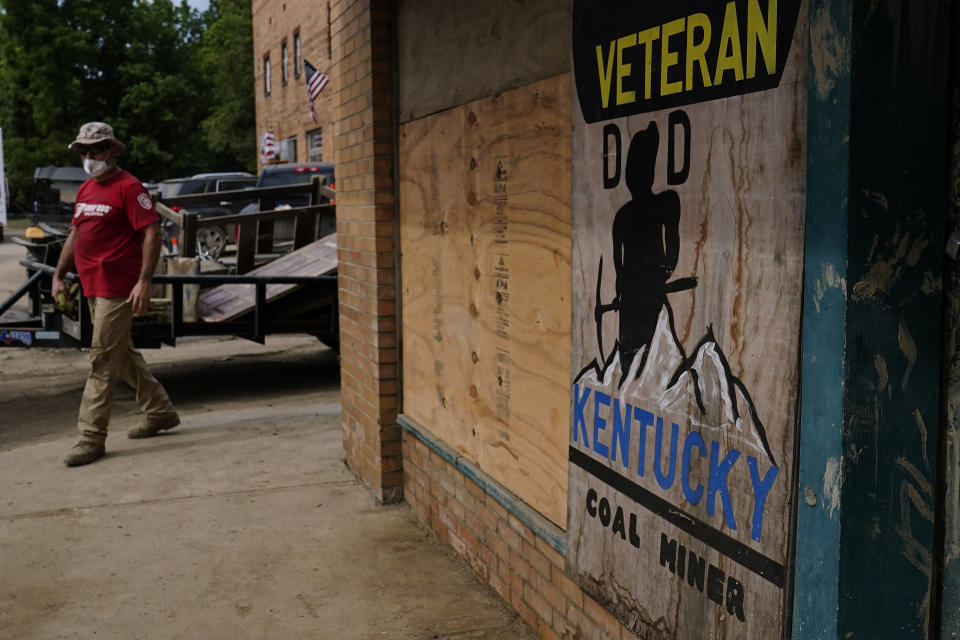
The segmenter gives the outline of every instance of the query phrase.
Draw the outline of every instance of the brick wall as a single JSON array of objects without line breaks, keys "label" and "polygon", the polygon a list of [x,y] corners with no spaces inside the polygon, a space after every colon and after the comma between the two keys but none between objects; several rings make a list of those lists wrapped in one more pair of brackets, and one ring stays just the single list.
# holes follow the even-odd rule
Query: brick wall
[{"label": "brick wall", "polygon": [[337,188],[337,221],[339,237],[339,285],[343,434],[347,462],[383,502],[399,502],[403,494],[400,428],[397,424],[398,364],[395,274],[395,236],[396,218],[394,206],[391,12],[389,0],[332,0],[331,11],[333,60],[331,82],[337,83],[332,98],[337,118],[334,130]]},{"label": "brick wall", "polygon": [[396,274],[396,224],[393,160],[394,141],[391,23],[392,13],[390,0],[332,0],[331,8],[333,104],[336,120],[333,140],[337,167],[343,440],[348,464],[384,503],[406,499],[415,513],[471,566],[478,578],[492,587],[543,639],[626,640],[634,636],[565,574],[563,555],[512,510],[419,437],[398,426],[398,372]]},{"label": "brick wall", "polygon": [[[301,42],[302,56],[322,72],[328,72],[331,64],[332,43],[330,39],[329,14],[330,1],[324,0],[308,2],[285,0],[253,0],[252,4],[256,115],[257,136],[262,135],[267,128],[274,132],[277,142],[295,136],[297,140],[297,162],[307,162],[307,143],[306,132],[321,127],[325,136],[323,162],[333,161],[331,139],[334,114],[332,108],[333,82],[323,91],[315,102],[319,122],[315,123],[310,115],[306,90],[306,76],[302,68],[299,77],[294,71],[294,31],[299,30]],[[281,43],[285,37],[289,53],[289,79],[285,86],[282,81],[281,62]],[[263,57],[269,53],[271,63],[272,91],[268,97],[264,92],[264,70]]]},{"label": "brick wall", "polygon": [[636,640],[635,636],[610,613],[588,595],[564,572],[564,556],[510,511],[496,498],[412,432],[404,431],[403,436],[405,498],[418,517],[471,566],[477,578],[491,586],[543,639]]}]

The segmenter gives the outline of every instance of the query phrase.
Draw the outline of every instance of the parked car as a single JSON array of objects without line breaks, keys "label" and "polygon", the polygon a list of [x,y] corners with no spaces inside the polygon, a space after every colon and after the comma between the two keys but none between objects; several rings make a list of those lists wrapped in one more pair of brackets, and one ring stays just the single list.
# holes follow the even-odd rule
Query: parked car
[{"label": "parked car", "polygon": [[[177,196],[183,196],[224,191],[233,191],[253,187],[257,181],[257,177],[247,172],[213,172],[198,174],[190,177],[167,180],[159,184],[161,199]],[[226,225],[201,228],[197,238],[197,253],[203,259],[217,259],[226,247],[229,238]],[[202,218],[235,214],[249,206],[256,206],[256,199],[247,200],[226,200],[215,203],[186,207],[188,211],[195,213]],[[170,247],[171,241],[179,232],[178,226],[171,221],[165,219],[164,224],[165,243]],[[185,208],[174,204],[171,208],[177,211]]]},{"label": "parked car", "polygon": [[73,214],[73,207],[78,189],[89,177],[81,167],[67,167],[47,166],[36,168],[34,174],[35,187],[31,225],[26,235],[35,239],[44,237],[44,232],[39,225],[43,223],[59,230],[69,230]]},{"label": "parked car", "polygon": [[[161,183],[161,192],[164,197],[192,195],[225,191],[241,190],[255,185],[258,177],[246,172],[219,172],[198,174],[188,178],[176,179]],[[191,212],[195,212],[201,217],[237,213],[253,201],[222,201],[215,204],[209,204],[187,207]]]},{"label": "parked car", "polygon": [[156,187],[153,191],[159,192],[160,197],[163,198],[171,197],[177,195],[181,187],[189,178],[184,177],[164,180],[158,183]]},{"label": "parked car", "polygon": [[[291,164],[269,165],[264,167],[258,177],[256,184],[257,188],[283,186],[310,182],[314,176],[319,175],[323,177],[325,182],[329,187],[334,185],[334,171],[335,165],[331,163],[293,163]],[[304,206],[309,203],[309,197],[305,195],[297,202],[283,202],[291,206]]]},{"label": "parked car", "polygon": [[[315,176],[321,176],[324,184],[331,188],[335,188],[334,163],[291,163],[265,166],[259,175],[256,184],[256,188],[276,187],[310,183]],[[310,195],[305,193],[296,195],[286,196],[272,203],[263,201],[244,208],[241,213],[257,212],[261,207],[265,210],[300,207],[310,205]],[[274,224],[274,241],[287,241],[293,238],[293,225],[290,219],[279,219]],[[320,236],[326,235],[335,231],[335,222],[331,216],[329,221],[322,222]],[[322,198],[320,203],[330,202],[327,198]]]}]

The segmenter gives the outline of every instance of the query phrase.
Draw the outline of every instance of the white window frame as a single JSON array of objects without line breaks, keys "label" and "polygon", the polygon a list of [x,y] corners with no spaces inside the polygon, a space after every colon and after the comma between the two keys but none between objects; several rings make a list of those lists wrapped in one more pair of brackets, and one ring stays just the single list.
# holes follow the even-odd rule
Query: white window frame
[{"label": "white window frame", "polygon": [[295,77],[299,77],[302,72],[302,46],[299,27],[296,28],[293,34],[294,40],[294,71]]},{"label": "white window frame", "polygon": [[263,58],[264,87],[264,94],[267,96],[271,95],[272,87],[270,57],[270,53],[266,53]]},{"label": "white window frame", "polygon": [[279,159],[283,162],[297,162],[297,136],[296,135],[285,138],[279,143]]},{"label": "white window frame", "polygon": [[[323,162],[323,127],[319,127],[306,132],[306,140],[307,162]],[[320,145],[314,146],[313,144],[315,136],[319,136]],[[314,153],[319,148],[319,154],[315,156]]]}]

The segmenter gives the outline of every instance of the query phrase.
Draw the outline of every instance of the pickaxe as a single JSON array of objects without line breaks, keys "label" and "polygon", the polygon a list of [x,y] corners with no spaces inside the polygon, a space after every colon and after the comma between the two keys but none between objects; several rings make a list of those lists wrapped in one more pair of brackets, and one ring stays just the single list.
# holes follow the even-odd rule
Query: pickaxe
[{"label": "pickaxe", "polygon": [[[598,345],[601,358],[599,362],[606,363],[606,358],[604,351],[602,337],[602,318],[604,314],[610,311],[619,311],[619,302],[618,297],[609,303],[605,304],[600,303],[602,275],[603,256],[601,256],[598,269],[598,275],[596,289],[594,317],[596,325]],[[662,291],[666,294],[691,289],[697,286],[698,281],[697,277],[683,277],[665,283]]]}]

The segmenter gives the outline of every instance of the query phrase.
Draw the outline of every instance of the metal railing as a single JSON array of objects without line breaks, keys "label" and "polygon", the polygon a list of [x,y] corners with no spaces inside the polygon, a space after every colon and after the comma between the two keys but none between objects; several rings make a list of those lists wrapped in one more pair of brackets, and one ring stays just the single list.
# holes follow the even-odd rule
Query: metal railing
[{"label": "metal railing", "polygon": [[[280,284],[315,286],[325,284],[330,291],[336,290],[337,275],[306,276],[286,275],[261,276],[218,274],[193,274],[189,275],[157,274],[152,279],[153,284],[167,284],[172,287],[170,320],[154,320],[133,322],[133,337],[138,346],[159,346],[159,343],[175,344],[176,338],[187,336],[232,335],[244,337],[262,343],[267,335],[273,333],[305,333],[334,337],[339,329],[335,303],[325,305],[326,312],[313,314],[307,319],[288,319],[272,317],[267,302],[266,286]],[[251,310],[252,318],[245,320],[228,320],[212,322],[184,320],[184,286],[197,284],[212,286],[230,284],[254,286],[254,304]],[[63,331],[83,345],[89,338],[85,333],[84,301],[81,290],[75,292],[76,314],[75,319],[64,318]],[[26,259],[19,263],[35,272],[17,294],[7,301],[10,306],[31,288],[35,288],[39,299],[40,276],[44,275],[53,276],[55,267]],[[71,272],[63,278],[70,283],[79,281],[77,275]]]},{"label": "metal railing", "polygon": [[[258,254],[270,254],[275,251],[274,236],[274,223],[280,220],[293,220],[292,249],[297,249],[335,231],[335,206],[332,202],[336,193],[326,185],[322,176],[315,176],[310,183],[277,187],[270,187],[156,198],[157,210],[161,217],[178,226],[177,238],[180,254],[184,257],[197,257],[197,234],[205,228],[236,226],[236,273],[241,274],[248,272],[255,266]],[[189,206],[220,205],[224,203],[256,199],[260,210],[252,213],[210,216],[202,217],[190,211]],[[301,207],[273,209],[277,202],[285,197],[309,195],[311,205]],[[179,212],[171,207],[184,207]]]}]

